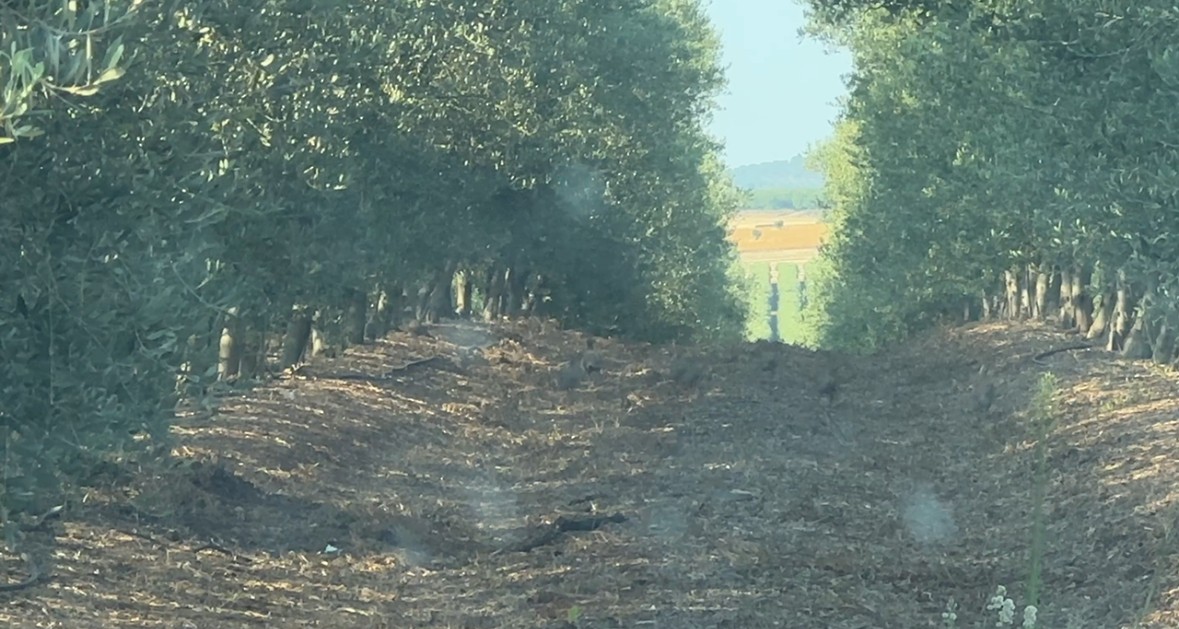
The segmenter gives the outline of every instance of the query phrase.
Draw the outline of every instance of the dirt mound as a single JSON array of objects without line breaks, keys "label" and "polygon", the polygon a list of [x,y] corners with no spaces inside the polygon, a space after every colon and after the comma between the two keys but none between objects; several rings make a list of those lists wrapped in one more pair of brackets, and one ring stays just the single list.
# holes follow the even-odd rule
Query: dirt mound
[{"label": "dirt mound", "polygon": [[[1037,466],[1029,408],[1041,372],[1057,374],[1060,414],[1048,436],[1040,626],[1176,626],[1171,528],[1176,455],[1174,379],[1147,364],[1123,361],[1088,348],[1045,354],[1076,341],[1048,329],[992,326],[940,332],[896,352],[860,358],[766,343],[672,349],[596,340],[594,363],[570,387],[557,386],[561,369],[587,348],[586,338],[534,322],[492,327],[456,323],[395,336],[230,399],[214,418],[191,418],[175,428],[180,446],[170,462],[94,485],[57,526],[51,581],[3,595],[0,621],[12,627],[619,627],[937,627],[948,602],[956,602],[959,626],[994,625],[986,601],[1001,584],[1018,600],[1028,581]],[[23,563],[5,558],[11,581],[19,580]]]}]

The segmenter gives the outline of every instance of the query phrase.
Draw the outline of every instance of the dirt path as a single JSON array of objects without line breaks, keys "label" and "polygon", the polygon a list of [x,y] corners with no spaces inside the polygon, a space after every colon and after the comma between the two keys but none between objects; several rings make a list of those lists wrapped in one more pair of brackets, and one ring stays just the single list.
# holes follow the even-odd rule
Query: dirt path
[{"label": "dirt path", "polygon": [[[573,391],[556,391],[554,369],[584,342],[573,335],[521,325],[491,329],[467,326],[435,328],[432,338],[402,334],[226,401],[219,415],[178,425],[176,455],[170,465],[110,466],[87,481],[83,500],[69,506],[52,551],[54,579],[33,588],[1,595],[0,622],[13,627],[734,627],[848,628],[935,627],[950,599],[957,601],[959,627],[994,626],[982,609],[998,584],[1019,599],[1027,580],[1035,459],[1027,410],[1040,373],[1059,377],[1061,415],[1049,438],[1041,626],[1128,627],[1141,615],[1154,627],[1177,626],[1172,530],[1176,455],[1174,380],[1144,364],[1114,360],[1094,350],[1063,352],[1037,363],[1033,355],[1071,340],[1053,331],[993,326],[939,333],[896,353],[856,359],[766,343],[699,349],[677,358],[658,348],[599,342],[611,364]],[[711,365],[703,381],[687,387],[670,377],[681,361]],[[24,563],[7,555],[2,565],[17,580]],[[990,382],[996,394],[979,398]]]}]

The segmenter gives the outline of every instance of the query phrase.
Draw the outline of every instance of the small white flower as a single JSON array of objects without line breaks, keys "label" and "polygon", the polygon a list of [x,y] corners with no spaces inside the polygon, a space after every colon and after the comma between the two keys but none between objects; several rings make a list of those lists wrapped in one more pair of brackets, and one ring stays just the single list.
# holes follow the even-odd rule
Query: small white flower
[{"label": "small white flower", "polygon": [[1029,604],[1025,609],[1023,615],[1023,621],[1022,625],[1023,629],[1035,629],[1037,614],[1037,607]]},{"label": "small white flower", "polygon": [[1005,586],[999,585],[996,589],[996,594],[990,598],[987,607],[987,611],[997,611],[999,618],[995,625],[997,627],[1010,626],[1014,624],[1015,612],[1015,606],[1014,601],[1006,596],[1007,592]]},{"label": "small white flower", "polygon": [[1006,588],[1000,584],[996,589],[996,593],[988,601],[986,610],[993,611],[1002,609],[1004,600],[1006,599]]},{"label": "small white flower", "polygon": [[957,605],[956,601],[951,597],[947,602],[945,610],[942,614],[942,626],[946,629],[954,629],[958,617],[956,613]]}]

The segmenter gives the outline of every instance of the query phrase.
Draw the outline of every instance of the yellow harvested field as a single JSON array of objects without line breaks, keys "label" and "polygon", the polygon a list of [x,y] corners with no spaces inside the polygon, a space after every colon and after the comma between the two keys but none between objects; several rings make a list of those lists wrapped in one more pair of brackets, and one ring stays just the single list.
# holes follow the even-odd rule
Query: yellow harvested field
[{"label": "yellow harvested field", "polygon": [[822,212],[817,210],[739,210],[730,222],[731,228],[773,226],[779,223],[788,224],[809,223],[822,222]]},{"label": "yellow harvested field", "polygon": [[805,262],[816,256],[818,248],[827,236],[829,228],[818,212],[742,212],[733,221],[730,227],[729,238],[736,245],[739,255],[748,261],[786,261]]}]

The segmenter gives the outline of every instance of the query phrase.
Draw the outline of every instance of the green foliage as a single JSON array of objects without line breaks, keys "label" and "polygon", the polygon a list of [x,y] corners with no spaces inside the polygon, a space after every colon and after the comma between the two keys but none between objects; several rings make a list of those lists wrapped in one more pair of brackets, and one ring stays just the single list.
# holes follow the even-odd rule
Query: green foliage
[{"label": "green foliage", "polygon": [[778,319],[779,336],[783,342],[800,345],[803,339],[802,314],[801,305],[798,289],[798,282],[800,269],[799,265],[786,263],[778,263],[779,296]]},{"label": "green foliage", "polygon": [[833,138],[815,147],[807,158],[811,166],[826,173],[824,196],[832,206],[826,218],[832,225],[829,240],[821,250],[819,260],[808,275],[808,305],[804,318],[806,344],[857,351],[868,351],[898,339],[908,332],[906,303],[893,300],[888,278],[874,276],[872,265],[877,264],[877,256],[887,248],[887,243],[872,237],[874,225],[864,224],[887,217],[859,213],[869,193],[864,174],[860,168],[862,149],[858,146],[859,138],[857,123],[846,119],[838,125]]},{"label": "green foliage", "polygon": [[32,119],[43,112],[34,109],[49,97],[92,97],[104,85],[120,79],[126,72],[124,58],[126,50],[119,33],[131,21],[136,3],[126,0],[86,3],[79,10],[77,1],[53,0],[46,2],[33,2],[18,6],[7,2],[0,5],[0,145],[11,143],[20,138],[36,138],[44,132]]},{"label": "green foliage", "polygon": [[827,175],[825,194],[832,207],[835,234],[826,252],[832,284],[826,292],[822,343],[873,346],[961,313],[965,305],[1003,292],[1003,272],[1033,264],[1062,268],[1102,266],[1127,272],[1127,285],[1155,286],[1176,276],[1179,250],[1170,239],[1156,237],[1179,230],[1179,214],[1167,211],[1179,190],[1179,175],[1172,166],[1179,157],[1179,112],[1172,106],[1179,93],[1179,55],[1156,35],[1179,28],[1179,13],[1167,2],[1105,4],[1093,1],[1010,3],[981,0],[963,3],[893,2],[884,5],[843,0],[812,0],[812,32],[851,47],[856,69],[840,135],[812,155],[812,164]]},{"label": "green foliage", "polygon": [[743,263],[744,273],[741,284],[745,293],[748,306],[748,316],[745,326],[745,337],[749,340],[769,339],[772,333],[769,324],[770,271],[770,263],[762,262]]},{"label": "green foliage", "polygon": [[[722,83],[716,37],[695,0],[493,0],[482,2],[307,3],[301,0],[206,1],[177,5],[114,1],[85,3],[77,15],[52,2],[35,13],[0,6],[0,111],[13,141],[1,147],[0,278],[6,288],[0,313],[0,350],[13,359],[0,366],[6,471],[1,506],[44,499],[80,466],[113,452],[132,456],[164,444],[178,396],[200,394],[214,372],[218,339],[231,306],[247,324],[254,352],[264,349],[266,330],[282,330],[295,304],[321,313],[321,324],[341,320],[352,296],[447,284],[457,268],[479,278],[484,297],[494,281],[508,282],[504,314],[518,314],[530,299],[536,311],[588,329],[653,339],[734,337],[743,333],[744,303],[730,276],[736,259],[724,229],[739,200],[701,123]],[[24,132],[35,108],[38,138]]]}]

